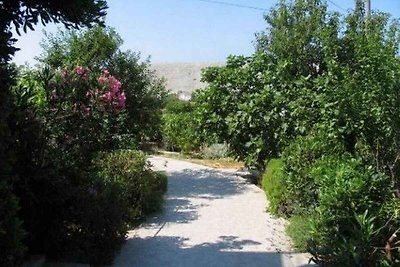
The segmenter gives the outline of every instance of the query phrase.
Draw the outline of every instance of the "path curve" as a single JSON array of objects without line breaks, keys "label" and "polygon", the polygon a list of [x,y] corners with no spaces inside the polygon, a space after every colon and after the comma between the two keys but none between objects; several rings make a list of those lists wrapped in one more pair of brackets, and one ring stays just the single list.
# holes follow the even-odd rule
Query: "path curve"
[{"label": "path curve", "polygon": [[163,212],[150,218],[138,228],[130,232],[127,240],[116,259],[113,266],[120,267],[136,266],[145,267],[195,267],[199,266],[214,267],[237,267],[241,266],[252,267],[303,267],[308,266],[308,255],[304,254],[293,253],[289,239],[284,235],[285,220],[274,217],[265,211],[267,204],[264,192],[244,179],[237,176],[233,170],[218,170],[188,162],[159,157],[150,157],[150,161],[156,170],[166,171],[168,175],[168,191]]}]

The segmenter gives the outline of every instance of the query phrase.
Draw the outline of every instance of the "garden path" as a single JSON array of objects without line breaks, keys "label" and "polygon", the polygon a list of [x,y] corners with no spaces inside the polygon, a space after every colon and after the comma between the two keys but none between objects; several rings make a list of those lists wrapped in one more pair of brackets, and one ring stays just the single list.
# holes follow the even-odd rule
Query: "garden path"
[{"label": "garden path", "polygon": [[136,266],[145,267],[190,267],[194,266],[221,267],[252,266],[275,267],[303,267],[308,266],[308,255],[294,253],[289,240],[284,233],[285,221],[274,217],[265,211],[267,204],[264,192],[256,186],[237,176],[233,170],[218,170],[188,162],[158,157],[151,157],[150,161],[156,170],[166,171],[169,179],[164,211],[150,218],[138,228],[130,232],[127,241],[116,258],[113,266],[120,267]]}]

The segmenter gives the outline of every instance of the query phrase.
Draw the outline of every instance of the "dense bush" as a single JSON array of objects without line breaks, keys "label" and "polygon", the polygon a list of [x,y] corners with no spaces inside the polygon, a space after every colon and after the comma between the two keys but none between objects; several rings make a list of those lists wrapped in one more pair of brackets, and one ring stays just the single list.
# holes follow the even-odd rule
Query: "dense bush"
[{"label": "dense bush", "polygon": [[45,254],[50,258],[89,262],[94,265],[111,263],[114,255],[123,240],[132,221],[127,215],[132,207],[139,206],[138,217],[159,207],[166,188],[166,176],[150,171],[142,155],[124,155],[130,159],[124,160],[124,156],[114,158],[117,162],[122,161],[137,169],[134,179],[125,172],[119,172],[120,180],[129,185],[130,178],[139,182],[134,185],[141,200],[128,198],[124,187],[119,183],[111,181],[111,174],[105,177],[96,169],[95,156],[102,151],[109,153],[115,149],[137,143],[144,138],[154,138],[159,132],[164,91],[163,85],[148,68],[148,62],[141,62],[138,54],[119,51],[120,39],[114,32],[100,27],[64,35],[65,39],[51,37],[42,59],[46,63],[37,70],[20,69],[18,81],[14,85],[14,71],[8,63],[15,51],[12,27],[19,34],[21,30],[33,29],[40,19],[44,25],[50,22],[58,22],[75,29],[85,26],[103,25],[107,7],[106,2],[101,0],[72,1],[61,4],[41,1],[11,1],[0,3],[0,98],[0,266],[12,266],[21,264],[26,252]]},{"label": "dense bush", "polygon": [[[23,243],[24,231],[21,220],[16,216],[19,209],[19,203],[14,191],[14,183],[16,179],[15,175],[12,170],[15,165],[15,153],[12,151],[14,138],[11,132],[8,124],[10,114],[13,108],[9,89],[14,82],[14,73],[13,69],[4,63],[9,55],[0,50],[0,138],[0,250],[2,253],[0,261],[0,266],[13,266],[18,263],[26,250]],[[0,45],[2,48],[5,44],[1,43]]]},{"label": "dense bush", "polygon": [[143,152],[128,150],[117,150],[112,152],[102,152],[94,159],[91,170],[86,173],[82,178],[87,180],[80,185],[71,206],[72,211],[65,220],[67,224],[64,229],[65,235],[54,245],[63,250],[57,251],[59,255],[76,261],[87,262],[94,264],[111,264],[115,255],[126,236],[128,229],[137,225],[144,216],[160,209],[166,188],[166,176],[152,171]]},{"label": "dense bush", "polygon": [[[128,100],[130,95],[125,93],[125,85],[107,70],[97,72],[80,65],[57,69],[45,68],[39,71],[24,70],[16,85],[11,89],[14,108],[8,118],[9,123],[14,164],[9,170],[16,178],[12,186],[6,187],[13,190],[12,194],[4,194],[11,202],[9,214],[20,218],[27,233],[22,246],[18,218],[5,217],[6,228],[11,223],[15,224],[15,231],[6,236],[9,242],[14,241],[14,247],[4,249],[11,254],[6,257],[11,261],[23,253],[25,244],[30,253],[46,254],[50,258],[63,259],[96,264],[109,264],[124,239],[128,228],[135,225],[146,214],[159,208],[162,202],[162,195],[166,189],[166,176],[152,172],[147,164],[143,155],[118,152],[112,153],[117,148],[130,148],[133,133],[126,127],[128,118]],[[119,172],[108,172],[99,168],[96,161],[106,163],[108,159],[120,167],[136,169],[134,174],[127,172],[123,169]],[[20,210],[11,210],[17,208],[13,193],[19,200]],[[130,185],[131,197],[125,189],[125,185]],[[159,110],[162,102],[152,102]],[[112,162],[107,166],[112,168]]]},{"label": "dense bush", "polygon": [[390,223],[390,217],[385,217],[382,211],[382,205],[392,200],[393,188],[388,176],[379,172],[373,167],[366,167],[360,161],[344,157],[324,157],[315,163],[310,171],[310,175],[314,177],[315,182],[318,186],[318,206],[315,213],[311,235],[310,250],[313,254],[317,262],[327,264],[331,266],[375,266],[382,256],[382,249],[375,249],[385,247],[388,237],[385,227],[386,223]]},{"label": "dense bush", "polygon": [[136,53],[131,51],[122,51],[120,48],[123,42],[120,36],[111,28],[96,27],[83,31],[60,31],[54,35],[48,35],[43,44],[44,52],[39,59],[44,65],[53,69],[73,69],[77,66],[85,66],[98,75],[105,69],[122,83],[126,97],[126,117],[123,124],[127,137],[131,137],[131,143],[138,145],[142,141],[160,141],[161,137],[161,112],[164,104],[164,100],[167,94],[162,80],[158,79],[153,71],[150,70],[150,62],[141,60],[140,53]]},{"label": "dense bush", "polygon": [[13,266],[20,263],[26,249],[22,241],[25,236],[25,232],[22,227],[22,222],[17,216],[18,208],[18,199],[14,194],[11,186],[3,180],[0,183],[0,252],[1,250],[0,266]]},{"label": "dense bush", "polygon": [[126,150],[120,150],[110,153],[102,153],[96,158],[95,163],[97,174],[102,180],[104,184],[112,184],[117,187],[121,192],[122,197],[128,201],[125,206],[127,210],[124,215],[126,219],[131,225],[135,225],[145,215],[160,208],[162,203],[162,197],[167,188],[167,181],[165,175],[158,173],[152,171],[144,153],[138,151]]},{"label": "dense bush", "polygon": [[309,211],[312,212],[318,204],[317,199],[319,187],[311,174],[310,176],[310,169],[314,163],[324,155],[332,155],[341,156],[345,151],[344,147],[339,140],[332,138],[322,130],[320,130],[303,137],[300,137],[294,141],[284,150],[282,154],[284,178],[285,197],[286,209],[286,214],[301,213]]}]

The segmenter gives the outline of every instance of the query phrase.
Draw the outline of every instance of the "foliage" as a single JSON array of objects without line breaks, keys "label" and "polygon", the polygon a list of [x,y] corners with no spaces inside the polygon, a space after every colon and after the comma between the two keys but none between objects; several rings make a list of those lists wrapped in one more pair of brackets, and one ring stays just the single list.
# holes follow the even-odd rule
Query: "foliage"
[{"label": "foliage", "polygon": [[103,19],[106,14],[107,5],[105,1],[101,0],[67,1],[63,0],[59,2],[39,1],[29,1],[11,0],[13,1],[2,2],[0,6],[0,20],[1,34],[0,38],[1,42],[0,47],[0,51],[5,52],[1,56],[0,64],[7,63],[16,50],[12,45],[16,40],[12,38],[11,27],[14,26],[19,35],[21,27],[25,33],[27,29],[34,30],[34,27],[39,21],[44,25],[52,22],[61,23],[68,27],[73,27],[78,28],[84,26],[90,26],[99,23],[103,23]]},{"label": "foliage", "polygon": [[274,214],[280,215],[284,215],[286,211],[287,207],[287,202],[286,204],[287,199],[285,185],[285,179],[284,174],[282,169],[283,165],[282,159],[272,159],[268,161],[265,172],[262,177],[261,184],[263,189],[266,193],[269,202],[268,207],[268,211]]},{"label": "foliage", "polygon": [[92,264],[111,264],[116,253],[125,239],[128,229],[133,226],[137,226],[144,215],[160,209],[166,188],[166,176],[151,171],[145,155],[141,152],[130,150],[117,150],[112,152],[101,152],[94,158],[92,167],[86,174],[88,179],[80,187],[72,204],[73,211],[67,219],[68,225],[64,229],[65,233],[61,238],[65,242],[60,244],[60,239],[57,242],[63,257],[73,258],[82,262],[88,262]]},{"label": "foliage", "polygon": [[286,230],[287,235],[291,238],[292,241],[295,248],[300,252],[306,252],[307,250],[307,245],[310,237],[310,233],[312,229],[312,217],[301,215],[296,215],[291,217],[290,216],[289,222],[291,222],[287,225]]},{"label": "foliage", "polygon": [[167,149],[174,150],[179,150],[186,153],[196,150],[200,147],[202,143],[201,136],[198,131],[199,125],[194,112],[194,103],[180,100],[176,97],[170,95],[163,116],[163,143]]},{"label": "foliage", "polygon": [[[19,218],[21,211],[18,211],[18,201],[21,206],[20,195],[15,192],[16,188],[15,183],[25,179],[28,177],[19,177],[16,171],[19,167],[20,157],[25,158],[29,155],[20,154],[16,150],[15,145],[21,146],[27,144],[26,140],[18,139],[15,134],[22,136],[25,129],[18,129],[17,134],[12,128],[22,121],[15,121],[9,117],[14,109],[11,97],[10,89],[14,82],[15,70],[8,64],[17,49],[13,46],[16,40],[12,35],[11,26],[19,33],[21,28],[26,32],[28,28],[31,29],[39,22],[39,18],[44,25],[50,22],[60,22],[67,26],[80,27],[84,25],[89,26],[95,23],[101,23],[107,7],[105,1],[95,1],[91,0],[79,1],[64,1],[60,2],[42,1],[13,1],[2,1],[0,4],[0,178],[1,204],[0,211],[1,215],[0,224],[1,245],[2,256],[0,262],[1,265],[12,266],[22,260],[25,249],[21,221]],[[31,147],[27,146],[28,151]]]},{"label": "foliage", "polygon": [[24,254],[25,250],[22,240],[24,236],[24,230],[20,219],[16,216],[19,209],[18,199],[13,191],[13,185],[16,179],[12,170],[15,163],[15,154],[12,150],[12,143],[13,137],[8,124],[9,116],[13,107],[8,90],[9,86],[13,84],[15,72],[10,66],[0,65],[0,250],[2,254],[0,261],[0,266],[14,266]]},{"label": "foliage", "polygon": [[293,138],[308,133],[319,120],[317,109],[321,106],[319,94],[322,88],[316,85],[314,78],[323,73],[321,32],[327,27],[328,16],[325,5],[318,1],[302,0],[291,4],[287,1],[283,1],[265,17],[269,25],[268,30],[258,35],[258,51],[253,55],[249,57],[238,56],[234,57],[228,57],[226,66],[208,68],[203,75],[203,80],[210,85],[200,98],[200,110],[204,127],[229,143],[233,151],[239,159],[245,160],[246,164],[263,169],[265,160],[278,156]]},{"label": "foliage", "polygon": [[266,155],[276,155],[276,150],[275,141],[268,142],[275,139],[275,122],[270,116],[278,117],[281,115],[271,112],[274,97],[271,91],[263,93],[258,89],[262,87],[261,78],[259,74],[265,66],[265,57],[261,55],[256,55],[249,59],[242,57],[229,57],[225,67],[211,67],[205,70],[203,74],[203,81],[209,83],[209,87],[203,91],[199,92],[195,99],[200,122],[201,128],[205,135],[215,139],[220,142],[227,142],[236,158],[244,160],[247,165],[253,165],[262,164]]},{"label": "foliage", "polygon": [[[45,253],[50,257],[71,259],[96,264],[111,263],[115,253],[124,239],[129,225],[135,224],[145,214],[160,206],[166,183],[166,177],[152,172],[147,165],[143,155],[115,153],[114,159],[110,154],[102,154],[105,158],[110,157],[114,165],[126,168],[137,168],[134,178],[125,172],[104,172],[109,176],[103,176],[96,171],[96,155],[101,151],[111,151],[124,145],[127,100],[121,82],[106,70],[98,74],[83,66],[78,66],[72,69],[67,68],[56,71],[45,69],[40,73],[27,73],[12,90],[15,107],[9,119],[13,122],[11,130],[15,139],[13,150],[17,157],[14,172],[18,178],[14,185],[16,194],[20,200],[21,209],[17,215],[24,221],[24,225],[29,235],[25,242],[31,253]],[[131,184],[132,194],[139,194],[140,200],[127,197],[125,186]],[[115,175],[125,184],[120,184],[108,179],[117,179]],[[137,213],[128,218],[134,212],[130,210],[134,208]]]},{"label": "foliage", "polygon": [[329,266],[374,266],[381,256],[375,247],[384,247],[387,240],[382,236],[387,218],[381,218],[381,206],[392,198],[393,187],[390,182],[390,178],[384,174],[376,171],[373,167],[366,167],[360,161],[352,159],[332,157],[325,157],[315,163],[310,172],[319,186],[318,195],[318,205],[315,215],[311,234],[312,238],[310,249],[317,262],[329,264]]},{"label": "foliage", "polygon": [[145,215],[151,212],[156,211],[161,207],[162,201],[162,196],[166,191],[167,187],[165,175],[158,173],[152,171],[144,153],[138,151],[126,150],[121,150],[110,153],[101,153],[95,161],[98,176],[102,178],[104,184],[112,184],[118,187],[123,198],[127,200],[126,207],[127,211],[125,213],[126,221],[133,225],[137,224],[140,219]]},{"label": "foliage", "polygon": [[284,177],[285,199],[286,206],[285,213],[289,215],[293,213],[301,213],[309,211],[312,212],[318,204],[317,200],[319,188],[317,183],[312,175],[310,175],[310,169],[317,160],[324,156],[331,155],[338,156],[342,155],[345,151],[344,147],[339,140],[330,137],[323,129],[309,135],[297,139],[290,144],[282,153]]},{"label": "foliage", "polygon": [[140,54],[129,51],[121,51],[122,39],[112,28],[106,28],[96,27],[91,29],[83,31],[60,31],[55,35],[48,35],[48,39],[43,43],[44,53],[39,57],[40,61],[50,68],[57,69],[67,68],[72,69],[79,65],[85,66],[93,72],[98,74],[106,69],[121,82],[127,98],[126,105],[126,118],[123,126],[126,130],[126,133],[136,145],[143,140],[160,141],[161,121],[161,113],[166,95],[166,91],[162,81],[155,76],[154,72],[149,69],[149,61],[141,61]]},{"label": "foliage", "polygon": [[[399,58],[400,30],[398,21],[391,21],[389,15],[377,12],[367,16],[363,9],[362,1],[357,1],[357,8],[344,17],[327,11],[327,1],[314,0],[282,1],[265,16],[267,27],[265,31],[258,34],[256,42],[257,50],[251,57],[229,56],[225,66],[207,68],[203,74],[203,80],[210,85],[196,96],[196,113],[201,126],[199,131],[229,145],[235,157],[245,161],[247,165],[263,168],[270,159],[281,157],[283,162],[280,181],[275,189],[274,183],[267,183],[266,189],[279,192],[279,203],[284,203],[284,215],[313,216],[311,224],[316,230],[311,233],[314,243],[308,247],[320,264],[335,266],[387,266],[396,264],[398,247],[393,240],[385,252],[381,249],[398,229],[388,226],[391,219],[380,207],[392,202],[393,196],[399,197],[400,158],[399,154],[400,126],[399,115],[400,62]],[[272,180],[273,174],[268,174],[268,168],[264,180]],[[270,197],[275,206],[274,194],[270,192]]]},{"label": "foliage", "polygon": [[20,219],[16,217],[18,209],[18,200],[14,194],[13,194],[11,186],[7,184],[3,179],[0,182],[0,247],[1,252],[0,266],[15,266],[20,263],[22,257],[26,249],[22,242],[23,238],[25,237],[25,233],[22,227],[22,223]]}]

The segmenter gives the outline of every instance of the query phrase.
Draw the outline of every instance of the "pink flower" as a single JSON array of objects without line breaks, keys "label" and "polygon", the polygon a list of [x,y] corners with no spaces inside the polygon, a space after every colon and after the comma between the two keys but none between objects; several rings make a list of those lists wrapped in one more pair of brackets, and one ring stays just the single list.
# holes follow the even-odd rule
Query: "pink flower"
[{"label": "pink flower", "polygon": [[61,73],[61,76],[64,81],[67,79],[68,75],[68,70],[67,69],[63,69]]},{"label": "pink flower", "polygon": [[112,91],[115,92],[119,91],[122,85],[121,82],[113,77],[112,81],[111,86]]},{"label": "pink flower", "polygon": [[106,84],[107,80],[107,77],[103,75],[99,77],[98,80],[99,84],[102,85]]},{"label": "pink flower", "polygon": [[75,70],[75,71],[77,75],[82,76],[86,73],[86,69],[82,66],[77,66]]},{"label": "pink flower", "polygon": [[107,92],[102,96],[104,97],[102,97],[105,102],[111,102],[113,97],[111,92]]},{"label": "pink flower", "polygon": [[104,68],[103,73],[104,76],[108,76],[110,74],[108,70],[106,68],[105,70]]},{"label": "pink flower", "polygon": [[83,103],[80,107],[80,111],[83,116],[83,117],[87,117],[90,113],[90,108],[85,106]]},{"label": "pink flower", "polygon": [[122,92],[118,97],[118,106],[120,109],[124,109],[126,104],[126,97],[124,92]]}]

